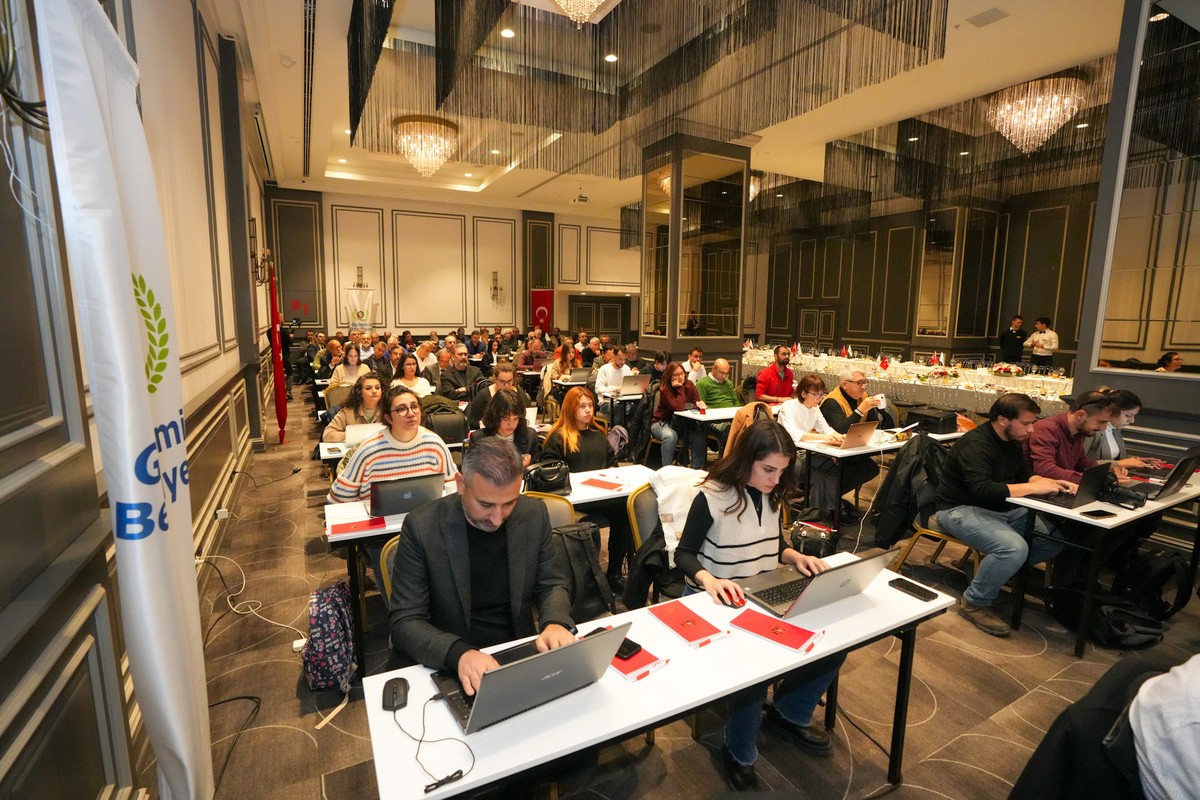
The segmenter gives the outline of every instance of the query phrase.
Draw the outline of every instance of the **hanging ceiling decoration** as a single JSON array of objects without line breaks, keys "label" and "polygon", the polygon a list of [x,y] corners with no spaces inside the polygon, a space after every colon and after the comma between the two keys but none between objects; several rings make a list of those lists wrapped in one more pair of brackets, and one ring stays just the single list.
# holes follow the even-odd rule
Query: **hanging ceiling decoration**
[{"label": "hanging ceiling decoration", "polygon": [[756,171],[751,173],[748,190],[748,201],[753,202],[760,193],[762,185],[762,174]]},{"label": "hanging ceiling decoration", "polygon": [[1083,99],[1084,81],[1076,76],[1042,78],[1002,90],[991,98],[986,117],[994,128],[1026,154],[1031,153],[1039,148],[1079,111]]},{"label": "hanging ceiling decoration", "polygon": [[393,135],[396,151],[403,155],[423,177],[428,178],[438,171],[453,155],[457,148],[457,124],[431,116],[411,115],[396,118],[393,123]]},{"label": "hanging ceiling decoration", "polygon": [[555,0],[555,2],[572,21],[576,23],[577,28],[581,28],[583,23],[587,22],[604,0]]}]

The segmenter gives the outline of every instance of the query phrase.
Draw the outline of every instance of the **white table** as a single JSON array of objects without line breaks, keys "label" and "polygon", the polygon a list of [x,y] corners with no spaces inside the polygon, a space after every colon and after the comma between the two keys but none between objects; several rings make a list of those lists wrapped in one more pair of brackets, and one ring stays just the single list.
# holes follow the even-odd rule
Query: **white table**
[{"label": "white table", "polygon": [[[575,507],[600,501],[629,496],[638,488],[649,483],[655,471],[642,464],[634,464],[625,466],[570,474],[572,493],[567,497]],[[586,482],[593,479],[616,484],[616,488],[592,486]]]},{"label": "white table", "polygon": [[[1097,500],[1069,510],[1031,496],[1008,499],[1009,503],[1030,509],[1026,517],[1024,537],[1030,544],[1034,536],[1042,536],[1034,530],[1037,515],[1041,513],[1088,526],[1096,530],[1096,542],[1090,547],[1076,543],[1064,543],[1068,546],[1091,552],[1080,619],[1090,621],[1100,563],[1098,542],[1110,531],[1153,514],[1161,513],[1174,506],[1200,499],[1200,476],[1193,476],[1183,488],[1165,500],[1148,500],[1141,508],[1131,510]],[[1028,560],[1017,574],[1014,590],[1013,629],[1019,629],[1021,620],[1029,565]],[[1195,583],[1200,550],[1200,518],[1198,518],[1189,564],[1187,587],[1190,592]],[[1082,657],[1087,639],[1088,625],[1082,623],[1078,628],[1074,652],[1077,657]],[[1084,516],[1084,512],[1098,509],[1112,512],[1113,516],[1098,519]]]},{"label": "white table", "polygon": [[[802,627],[826,634],[811,654],[799,654],[728,625],[741,610],[714,604],[707,594],[693,594],[682,601],[731,634],[695,650],[642,608],[580,626],[584,629],[632,621],[629,637],[669,664],[633,683],[609,669],[598,683],[466,737],[441,701],[425,702],[435,693],[428,669],[420,665],[365,678],[363,685],[380,797],[384,800],[444,796],[471,791],[580,750],[617,741],[677,719],[738,690],[775,678],[802,664],[894,635],[902,640],[888,777],[894,783],[900,783],[909,688],[918,625],[953,606],[953,597],[939,593],[935,601],[921,602],[886,585],[896,574],[885,570],[864,593],[789,620]],[[396,720],[413,734],[420,734],[424,715],[426,741],[442,737],[466,738],[476,757],[475,767],[460,780],[425,795],[422,788],[430,781],[413,759],[416,744],[397,729]],[[462,745],[423,746],[421,759],[438,778],[467,766],[469,759]],[[381,708],[382,687],[390,677],[405,676],[410,684],[408,706],[393,716]],[[832,726],[837,692],[832,686],[827,698],[826,725]],[[834,563],[855,558],[844,552],[828,559]]]}]

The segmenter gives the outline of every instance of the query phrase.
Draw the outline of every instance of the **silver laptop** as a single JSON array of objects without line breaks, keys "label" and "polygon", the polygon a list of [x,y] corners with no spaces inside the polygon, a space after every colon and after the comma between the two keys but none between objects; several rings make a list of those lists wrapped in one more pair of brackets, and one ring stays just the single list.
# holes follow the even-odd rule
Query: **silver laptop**
[{"label": "silver laptop", "polygon": [[618,392],[618,397],[628,397],[635,396],[639,397],[645,393],[650,381],[650,375],[648,374],[630,375],[624,376]]},{"label": "silver laptop", "polygon": [[871,443],[872,437],[879,424],[878,420],[852,424],[845,435],[842,443],[830,445],[832,447],[849,449],[866,446]]},{"label": "silver laptop", "polygon": [[898,553],[899,547],[879,554],[837,566],[812,576],[803,576],[789,564],[739,582],[747,597],[778,617],[787,618],[816,609],[861,593]]},{"label": "silver laptop", "polygon": [[357,424],[347,425],[345,429],[345,444],[348,446],[353,446],[358,444],[367,438],[381,430],[385,427],[382,423],[371,423],[367,424]]},{"label": "silver laptop", "polygon": [[595,683],[613,659],[632,623],[628,622],[603,632],[589,636],[562,647],[538,654],[532,641],[493,654],[502,666],[484,673],[474,697],[466,696],[454,670],[435,671],[431,677],[447,706],[465,732],[469,734]]},{"label": "silver laptop", "polygon": [[589,380],[592,371],[590,367],[582,367],[580,368],[573,368],[570,374],[569,379],[570,382],[585,383]]}]

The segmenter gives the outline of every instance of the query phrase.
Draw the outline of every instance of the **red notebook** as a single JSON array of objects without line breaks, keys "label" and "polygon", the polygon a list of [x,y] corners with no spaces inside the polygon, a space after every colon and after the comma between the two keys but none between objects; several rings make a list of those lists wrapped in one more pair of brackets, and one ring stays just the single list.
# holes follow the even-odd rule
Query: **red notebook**
[{"label": "red notebook", "polygon": [[703,618],[680,600],[675,600],[670,602],[652,606],[648,609],[650,613],[694,647],[701,647],[727,634],[727,631],[722,631]]},{"label": "red notebook", "polygon": [[623,484],[598,478],[590,478],[581,482],[585,485],[610,491],[621,489]]},{"label": "red notebook", "polygon": [[658,669],[666,665],[670,661],[659,659],[643,647],[639,652],[627,659],[613,658],[610,666],[629,681],[639,681]]},{"label": "red notebook", "polygon": [[386,520],[382,517],[372,517],[367,519],[358,521],[337,524],[330,526],[330,536],[336,536],[367,531],[378,528],[381,529],[386,526]]},{"label": "red notebook", "polygon": [[731,621],[732,625],[798,652],[809,652],[819,639],[821,635],[787,622],[751,609],[747,609]]}]

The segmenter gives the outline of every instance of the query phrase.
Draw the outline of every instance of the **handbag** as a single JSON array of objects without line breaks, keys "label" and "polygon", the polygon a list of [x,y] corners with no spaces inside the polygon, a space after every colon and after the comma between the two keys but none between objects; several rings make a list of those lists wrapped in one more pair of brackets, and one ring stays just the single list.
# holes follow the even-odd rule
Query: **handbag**
[{"label": "handbag", "polygon": [[820,558],[824,558],[837,552],[839,538],[836,530],[824,525],[818,524],[810,521],[798,520],[790,525],[790,540],[792,548],[803,554]]},{"label": "handbag", "polygon": [[552,459],[529,465],[525,470],[523,491],[530,491],[567,496],[572,492],[571,488],[569,468],[565,461]]}]

